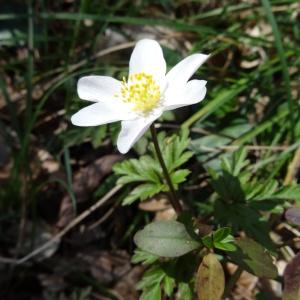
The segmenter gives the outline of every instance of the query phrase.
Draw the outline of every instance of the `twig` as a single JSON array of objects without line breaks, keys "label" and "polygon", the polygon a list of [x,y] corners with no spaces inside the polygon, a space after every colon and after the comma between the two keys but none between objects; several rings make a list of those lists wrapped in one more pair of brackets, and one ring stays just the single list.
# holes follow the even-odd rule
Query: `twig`
[{"label": "twig", "polygon": [[89,208],[83,212],[66,226],[66,227],[57,234],[50,240],[34,250],[27,255],[22,258],[18,259],[14,259],[2,257],[0,257],[0,263],[12,264],[16,264],[17,265],[22,264],[44,251],[48,248],[54,243],[58,241],[68,232],[93,212],[106,202],[122,188],[122,185],[117,185],[106,194],[97,202]]},{"label": "twig", "polygon": [[115,210],[116,207],[118,203],[117,203],[111,207],[101,218],[94,223],[89,226],[88,229],[88,230],[92,230],[100,225],[108,219]]},{"label": "twig", "polygon": [[223,296],[223,299],[226,299],[230,294],[233,288],[239,279],[243,271],[243,270],[239,265],[238,267],[232,275],[229,280],[225,288]]}]

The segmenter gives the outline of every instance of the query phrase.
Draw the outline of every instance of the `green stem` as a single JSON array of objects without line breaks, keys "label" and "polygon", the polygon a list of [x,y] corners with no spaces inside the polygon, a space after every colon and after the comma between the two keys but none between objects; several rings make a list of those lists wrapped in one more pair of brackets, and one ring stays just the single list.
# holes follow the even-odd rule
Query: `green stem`
[{"label": "green stem", "polygon": [[180,214],[183,210],[181,205],[177,198],[174,187],[171,180],[170,176],[164,161],[159,145],[157,137],[156,130],[154,124],[150,125],[150,129],[157,157],[162,168],[163,174],[167,184],[169,188],[170,193],[170,202],[177,214]]}]

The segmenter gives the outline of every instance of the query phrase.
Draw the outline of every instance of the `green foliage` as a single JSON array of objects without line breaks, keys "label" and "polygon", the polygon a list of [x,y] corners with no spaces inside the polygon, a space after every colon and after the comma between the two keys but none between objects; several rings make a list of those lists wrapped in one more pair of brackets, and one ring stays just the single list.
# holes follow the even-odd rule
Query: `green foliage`
[{"label": "green foliage", "polygon": [[282,205],[284,199],[298,199],[299,186],[287,186],[283,188],[279,188],[279,183],[273,179],[263,183],[263,181],[253,175],[249,167],[250,162],[246,159],[247,153],[245,149],[240,149],[232,154],[232,158],[224,158],[221,164],[222,170],[218,173],[211,169],[209,170],[212,178],[211,183],[217,195],[215,201],[214,210],[217,223],[224,226],[232,226],[235,231],[242,229],[251,237],[258,241],[267,248],[274,249],[273,244],[269,236],[270,228],[265,216],[261,212],[268,210],[269,214],[277,206]]},{"label": "green foliage", "polygon": [[[49,179],[59,183],[58,188],[45,189],[46,197],[50,209],[60,197],[68,196],[74,201],[78,185],[77,176],[82,166],[90,164],[94,158],[111,153],[119,131],[119,123],[97,127],[83,128],[71,126],[70,115],[88,103],[78,100],[76,93],[76,81],[80,76],[92,74],[113,76],[120,79],[127,74],[127,54],[131,51],[126,44],[137,37],[137,31],[144,35],[150,30],[157,39],[157,28],[175,37],[163,46],[168,67],[174,66],[182,57],[182,53],[211,53],[210,61],[197,71],[195,78],[208,80],[207,98],[199,104],[164,114],[160,120],[162,127],[180,126],[190,129],[191,143],[181,135],[166,137],[162,131],[159,135],[160,145],[175,188],[185,182],[184,190],[180,193],[186,208],[192,207],[189,219],[204,222],[203,227],[210,226],[215,230],[207,235],[211,228],[200,236],[205,247],[220,251],[227,260],[230,254],[240,257],[234,262],[258,276],[263,276],[263,268],[274,277],[274,272],[267,249],[277,251],[270,237],[274,219],[284,221],[283,214],[289,206],[300,203],[300,184],[283,186],[288,168],[292,170],[292,180],[299,181],[298,163],[288,165],[298,153],[300,132],[299,103],[296,90],[299,83],[299,42],[300,38],[299,21],[295,14],[298,0],[277,1],[264,0],[256,3],[244,1],[198,1],[197,10],[192,0],[182,5],[170,0],[154,1],[66,1],[49,1],[41,0],[33,5],[33,1],[6,1],[1,12],[0,40],[2,64],[0,88],[2,94],[0,127],[1,165],[3,169],[1,176],[0,206],[3,213],[0,224],[2,253],[18,252],[11,248],[17,239],[15,224],[24,218],[22,212],[25,205],[27,224],[43,218],[37,209],[36,186],[48,186]],[[119,183],[127,186],[123,203],[128,204],[169,191],[151,145],[150,153],[116,165],[116,176],[109,176],[90,192],[92,197],[99,199],[116,184],[116,177],[120,176]],[[164,274],[159,282],[154,279],[142,288],[144,299],[163,299],[166,295],[181,300],[194,299],[193,275],[183,276],[189,267],[198,267],[197,251],[167,261],[173,270],[160,263],[163,259],[139,249],[132,260],[158,269],[156,275]],[[299,283],[299,261],[298,254],[286,271],[284,300],[299,299]],[[48,172],[44,167],[45,162],[34,155],[41,150],[50,155],[49,165],[61,165],[61,155],[66,148],[69,153],[68,167],[59,169],[59,180],[55,179],[56,173]],[[150,214],[139,213],[133,207],[134,217],[125,224],[126,237],[137,231],[140,220],[148,222]],[[70,294],[63,291],[50,299],[81,299],[81,290],[73,289]],[[288,221],[299,227],[299,211],[293,207],[284,214]],[[183,224],[189,236],[196,241],[194,223],[178,218]],[[147,135],[134,149],[139,153],[146,153]],[[240,233],[252,238],[243,244],[234,240]],[[191,156],[188,146],[196,154],[192,166],[183,166]],[[241,150],[231,153],[232,149],[245,144],[251,152]],[[79,197],[79,211],[89,208]],[[23,287],[23,276],[20,276],[21,286],[16,278],[14,285]],[[7,160],[2,150],[7,147],[9,154]],[[26,264],[20,266],[21,274],[28,268]],[[260,292],[256,299],[267,299]],[[211,187],[206,186],[208,176],[211,180]],[[34,275],[36,268],[30,268],[30,274]],[[76,252],[76,246],[72,245],[72,251]],[[14,295],[3,298],[18,298]],[[192,167],[192,174],[186,167]]]},{"label": "green foliage", "polygon": [[173,292],[175,281],[171,276],[170,278],[160,264],[155,266],[146,271],[143,276],[142,280],[138,283],[137,288],[143,291],[140,299],[145,300],[162,300],[161,291],[161,286],[166,295],[170,296]]},{"label": "green foliage", "polygon": [[[137,185],[123,201],[124,206],[130,204],[138,200],[144,200],[158,193],[168,191],[168,187],[162,176],[162,170],[160,165],[156,158],[156,155],[153,147],[150,147],[150,155],[144,155],[137,159],[130,159],[114,165],[114,172],[120,177],[117,183],[122,185],[131,184]],[[185,181],[190,172],[188,169],[178,169],[192,157],[192,152],[186,150],[189,144],[188,131],[183,129],[180,135],[174,135],[170,137],[166,137],[162,132],[158,136],[159,143],[161,148],[163,156],[173,184],[177,190],[179,184]]]},{"label": "green foliage", "polygon": [[141,263],[145,265],[150,265],[157,261],[159,257],[160,256],[155,255],[140,249],[136,249],[134,252],[134,254],[132,257],[132,263]]},{"label": "green foliage", "polygon": [[157,221],[147,225],[144,229],[137,232],[134,238],[135,242],[139,248],[152,254],[164,257],[176,257],[181,256],[187,253],[200,247],[202,245],[191,237],[183,224],[176,221]]},{"label": "green foliage", "polygon": [[262,246],[250,238],[245,237],[243,238],[239,238],[236,242],[238,246],[238,251],[234,252],[230,254],[235,263],[236,263],[244,269],[253,274],[259,277],[272,278],[276,278],[278,275],[276,266],[273,263],[272,257],[270,255]]},{"label": "green foliage", "polygon": [[184,282],[180,282],[178,286],[178,299],[181,300],[192,300],[193,298],[193,288],[191,284]]},{"label": "green foliage", "polygon": [[234,237],[230,234],[232,230],[228,227],[222,227],[224,228],[220,228],[211,234],[206,236],[202,238],[202,243],[208,248],[214,248],[225,251],[235,251],[236,247],[234,243]]},{"label": "green foliage", "polygon": [[[141,280],[136,287],[141,290],[142,290],[141,299],[164,299],[164,296],[183,300],[188,299],[192,300],[194,295],[192,281],[195,270],[196,272],[197,265],[195,260],[195,256],[187,255],[170,260],[156,260],[143,275]],[[146,252],[142,254],[144,261],[150,259],[151,255]],[[140,253],[136,255],[140,256]]]}]

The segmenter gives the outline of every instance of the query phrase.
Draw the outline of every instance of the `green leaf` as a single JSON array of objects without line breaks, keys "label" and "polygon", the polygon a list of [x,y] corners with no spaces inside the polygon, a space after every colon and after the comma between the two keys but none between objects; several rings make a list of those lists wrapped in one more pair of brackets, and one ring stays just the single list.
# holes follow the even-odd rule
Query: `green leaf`
[{"label": "green leaf", "polygon": [[211,182],[215,190],[219,195],[223,201],[227,203],[231,203],[244,202],[245,200],[245,195],[243,190],[242,189],[241,184],[238,178],[232,175],[226,171],[223,171],[221,175],[216,179],[213,179]]},{"label": "green leaf", "polygon": [[201,239],[203,244],[204,244],[204,246],[210,249],[213,248],[214,244],[213,243],[213,239],[211,235],[206,235],[208,236],[205,236]]},{"label": "green leaf", "polygon": [[224,227],[219,229],[212,234],[210,234],[202,238],[202,242],[206,247],[210,249],[215,248],[226,251],[234,251],[236,250],[236,246],[234,244],[234,238],[231,234],[230,236],[231,229],[228,227]]},{"label": "green leaf", "polygon": [[236,246],[233,244],[234,242],[235,241],[233,236],[231,234],[230,236],[231,230],[229,227],[224,227],[217,230],[217,231],[213,233],[213,246],[218,249],[226,251],[234,251],[236,250]]},{"label": "green leaf", "polygon": [[226,251],[227,251],[231,252],[236,251],[237,247],[231,242],[216,242],[215,244],[214,242],[214,247],[221,250]]},{"label": "green leaf", "polygon": [[198,300],[220,300],[223,294],[225,285],[225,277],[222,265],[220,263],[217,258],[215,254],[209,253],[208,255],[204,256],[197,273],[196,286],[197,293],[198,297]]},{"label": "green leaf", "polygon": [[145,272],[142,279],[137,285],[137,289],[142,289],[144,290],[154,286],[155,285],[160,284],[165,275],[165,273],[163,269],[158,265],[155,265],[155,266]]},{"label": "green leaf", "polygon": [[137,264],[137,263],[141,263],[145,265],[148,265],[152,264],[157,261],[159,257],[157,256],[142,250],[138,249],[137,249],[134,251],[134,255],[132,257],[131,262]]},{"label": "green leaf", "polygon": [[253,240],[247,237],[236,239],[236,243],[238,247],[237,251],[230,254],[234,261],[244,269],[253,274],[259,277],[272,278],[276,278],[278,274],[277,273],[277,269],[273,262],[272,258],[268,252],[259,244]]},{"label": "green leaf", "polygon": [[160,183],[159,171],[160,173],[160,168],[156,160],[155,160],[149,156],[142,156],[139,160],[135,159],[131,159],[114,165],[114,172],[119,175],[124,175],[118,180],[118,184],[123,184],[121,185],[127,184],[133,182],[151,182]]},{"label": "green leaf", "polygon": [[261,214],[256,210],[243,203],[239,204],[229,205],[220,201],[216,201],[215,206],[215,212],[216,220],[221,224],[230,225],[237,230],[243,229],[249,236],[254,238],[263,245],[269,249],[273,250],[274,246],[269,236],[270,229],[268,223],[262,219]]},{"label": "green leaf", "polygon": [[180,282],[178,286],[178,300],[192,300],[193,298],[193,290],[190,284],[184,282]]},{"label": "green leaf", "polygon": [[[120,176],[116,184],[125,185],[133,183],[138,184],[125,198],[123,201],[124,206],[130,204],[138,200],[144,200],[158,193],[168,191],[168,187],[165,181],[161,167],[156,157],[156,154],[152,144],[151,155],[144,155],[137,159],[132,159],[115,164],[113,169],[116,174]],[[177,189],[179,184],[185,181],[190,172],[186,169],[177,169],[192,156],[192,152],[186,150],[189,143],[188,134],[188,130],[183,130],[180,135],[174,135],[170,137],[165,137],[165,133],[161,132],[158,136],[159,142],[166,165],[175,188]]]},{"label": "green leaf", "polygon": [[291,186],[285,187],[281,189],[272,195],[272,198],[275,199],[288,199],[300,201],[300,185],[295,185],[297,186]]},{"label": "green leaf", "polygon": [[243,169],[248,165],[249,165],[249,160],[246,160],[247,154],[247,152],[245,148],[241,148],[233,153],[230,163],[226,157],[222,163],[223,169],[224,170],[228,172],[234,176],[239,176]]},{"label": "green leaf", "polygon": [[164,293],[165,291],[166,295],[170,297],[172,294],[175,286],[175,282],[174,278],[170,277],[166,275],[164,278],[163,283]]},{"label": "green leaf", "polygon": [[140,298],[140,300],[161,300],[161,289],[159,284],[157,284],[153,286],[148,288],[148,289],[143,292]]},{"label": "green leaf", "polygon": [[[162,131],[158,136],[159,142],[162,152],[163,157],[165,161],[168,171],[171,173],[177,168],[181,166],[186,162],[193,156],[193,152],[186,150],[190,142],[188,137],[189,131],[185,129],[180,131],[180,135],[174,135],[168,138],[164,138],[164,134]],[[152,149],[153,156],[155,156],[153,147]]]},{"label": "green leaf", "polygon": [[183,224],[176,221],[159,221],[148,224],[143,230],[136,233],[134,240],[138,247],[145,251],[149,252],[156,255],[166,257],[176,257],[181,256],[200,247],[200,243],[191,238]]},{"label": "green leaf", "polygon": [[180,169],[182,170],[178,170],[173,173],[172,173],[171,177],[172,183],[176,186],[180,183],[184,182],[186,179],[186,178],[190,173],[190,171],[186,169]]},{"label": "green leaf", "polygon": [[229,235],[230,235],[231,231],[232,230],[228,227],[224,227],[219,229],[213,233],[213,239],[214,243],[217,242],[219,242],[223,240]]},{"label": "green leaf", "polygon": [[236,245],[234,244],[235,240],[233,236],[231,235],[226,236],[223,240],[218,242],[214,242],[214,247],[221,250],[226,251],[236,251]]},{"label": "green leaf", "polygon": [[132,203],[137,199],[144,200],[162,191],[164,187],[165,186],[160,184],[160,185],[152,183],[144,183],[146,184],[142,184],[133,189],[131,193],[126,197],[125,198],[122,203],[124,205],[128,205]]}]

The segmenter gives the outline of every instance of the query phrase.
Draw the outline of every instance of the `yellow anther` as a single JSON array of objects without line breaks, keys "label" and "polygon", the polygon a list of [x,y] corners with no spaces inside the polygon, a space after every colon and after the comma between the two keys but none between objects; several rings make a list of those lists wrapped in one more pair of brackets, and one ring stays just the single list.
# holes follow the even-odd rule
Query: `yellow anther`
[{"label": "yellow anther", "polygon": [[149,112],[157,106],[161,98],[160,87],[154,80],[152,75],[142,72],[140,73],[134,73],[129,76],[128,82],[123,78],[121,89],[121,97],[124,102],[131,104],[134,111],[145,113]]}]

